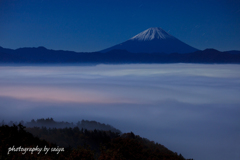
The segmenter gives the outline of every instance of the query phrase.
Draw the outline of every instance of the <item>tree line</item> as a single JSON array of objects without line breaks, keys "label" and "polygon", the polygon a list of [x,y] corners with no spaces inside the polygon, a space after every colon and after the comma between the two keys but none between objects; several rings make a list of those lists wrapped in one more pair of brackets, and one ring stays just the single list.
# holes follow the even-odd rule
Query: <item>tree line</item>
[{"label": "tree line", "polygon": [[[138,159],[143,160],[149,159],[147,160],[186,160],[182,155],[175,152],[171,151],[162,145],[141,137],[131,132],[122,134],[116,132],[99,130],[93,129],[95,130],[79,129],[78,127],[58,128],[37,127],[27,128],[20,123],[17,125],[13,124],[12,126],[4,125],[0,126],[0,159],[57,159],[62,160],[75,159],[98,160],[134,160]],[[49,148],[64,147],[64,151],[57,154],[53,152],[48,152],[46,155],[43,151],[39,154],[35,151],[32,155],[29,151],[25,154],[22,154],[22,152],[12,152],[7,154],[10,147],[12,146],[19,147],[17,146],[26,147],[47,147]]]}]

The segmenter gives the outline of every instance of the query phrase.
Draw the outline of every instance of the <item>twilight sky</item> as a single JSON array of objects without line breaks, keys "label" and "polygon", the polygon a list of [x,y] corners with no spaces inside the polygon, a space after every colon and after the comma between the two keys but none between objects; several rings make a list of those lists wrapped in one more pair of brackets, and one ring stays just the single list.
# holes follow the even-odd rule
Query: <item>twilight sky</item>
[{"label": "twilight sky", "polygon": [[98,51],[127,40],[142,31],[152,27],[160,27],[175,37],[192,46],[199,49],[214,48],[221,51],[232,50],[240,50],[240,0],[170,0],[166,1],[152,0],[71,0],[23,0],[19,1],[15,0],[0,0],[0,46],[14,49],[22,47],[33,47],[44,46],[50,49],[58,49],[85,52]]}]

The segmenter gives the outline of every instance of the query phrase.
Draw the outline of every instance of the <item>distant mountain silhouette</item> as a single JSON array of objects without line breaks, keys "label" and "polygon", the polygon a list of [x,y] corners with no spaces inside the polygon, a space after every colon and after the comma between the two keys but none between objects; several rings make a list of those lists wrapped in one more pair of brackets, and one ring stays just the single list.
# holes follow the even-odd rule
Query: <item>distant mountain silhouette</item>
[{"label": "distant mountain silhouette", "polygon": [[197,51],[198,49],[192,47],[183,42],[171,35],[166,32],[161,28],[160,28],[154,27],[156,28],[150,28],[140,33],[128,40],[122,43],[109,48],[105,49],[99,52],[107,52],[113,50],[127,50],[128,52],[137,53],[168,53],[166,54],[173,53],[189,53]]},{"label": "distant mountain silhouette", "polygon": [[202,51],[198,51],[190,53],[181,54],[177,53],[166,54],[154,53],[132,53],[126,50],[112,50],[108,52],[103,53],[97,52],[93,52],[85,53],[81,52],[79,53],[71,51],[54,50],[50,50],[43,47],[33,48],[22,48],[14,50],[10,49],[7,49],[0,47],[0,63],[41,63],[45,64],[54,63],[61,63],[61,64],[65,63],[88,64],[105,64],[140,63],[240,63],[240,54],[236,54],[240,51],[234,51],[233,55],[231,51],[221,52],[214,49],[207,49]]},{"label": "distant mountain silhouette", "polygon": [[[21,121],[22,124],[25,124],[26,127],[38,127],[55,128],[60,128],[73,127],[71,128],[77,127],[80,129],[94,130],[94,129],[98,130],[102,130],[115,132],[120,134],[121,132],[121,131],[107,124],[101,123],[94,121],[90,121],[86,120],[78,121],[77,124],[66,122],[58,122],[53,120],[53,118],[46,118],[48,119],[41,118],[43,119],[38,119],[35,121],[34,119],[29,122],[24,123],[24,121]],[[13,125],[15,123],[11,122],[10,121],[9,125]],[[1,126],[1,122],[0,124]]]},{"label": "distant mountain silhouette", "polygon": [[236,54],[240,54],[240,51],[234,50],[230,50],[232,51],[226,51],[227,53]]}]

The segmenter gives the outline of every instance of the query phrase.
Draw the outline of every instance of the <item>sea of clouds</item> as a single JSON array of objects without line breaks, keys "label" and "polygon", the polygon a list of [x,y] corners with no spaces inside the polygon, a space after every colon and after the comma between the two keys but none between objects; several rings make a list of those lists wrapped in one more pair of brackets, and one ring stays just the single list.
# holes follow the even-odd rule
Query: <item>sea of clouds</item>
[{"label": "sea of clouds", "polygon": [[240,89],[240,65],[200,64],[130,64],[128,65],[107,65],[85,66],[70,65],[46,66],[0,66],[0,120],[9,121],[28,121],[35,119],[52,117],[57,121],[63,121],[76,122],[83,119],[88,120],[94,120],[112,125],[123,132],[133,132],[141,136],[162,144],[171,150],[180,153],[186,158],[193,158],[198,160],[215,159],[223,160],[228,159],[236,160],[240,159]]}]

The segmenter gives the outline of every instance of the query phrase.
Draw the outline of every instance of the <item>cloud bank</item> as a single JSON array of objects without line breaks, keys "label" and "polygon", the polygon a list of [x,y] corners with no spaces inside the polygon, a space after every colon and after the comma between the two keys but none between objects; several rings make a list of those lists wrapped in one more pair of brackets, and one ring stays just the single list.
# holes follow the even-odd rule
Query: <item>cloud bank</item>
[{"label": "cloud bank", "polygon": [[192,64],[160,64],[156,65],[110,65],[88,66],[0,66],[0,106],[2,111],[0,114],[1,119],[6,121],[13,120],[23,120],[30,121],[31,119],[53,117],[55,120],[75,122],[82,119],[94,120],[112,125],[124,132],[128,132],[132,131],[137,134],[160,143],[172,150],[183,154],[187,158],[202,159],[239,159],[240,139],[239,114],[240,116],[240,82],[239,65],[214,65]]}]

